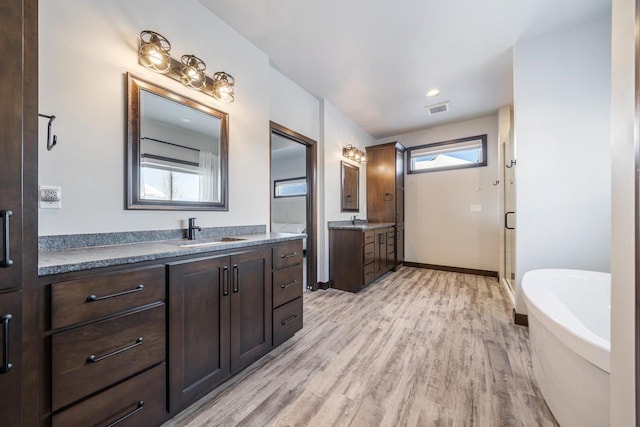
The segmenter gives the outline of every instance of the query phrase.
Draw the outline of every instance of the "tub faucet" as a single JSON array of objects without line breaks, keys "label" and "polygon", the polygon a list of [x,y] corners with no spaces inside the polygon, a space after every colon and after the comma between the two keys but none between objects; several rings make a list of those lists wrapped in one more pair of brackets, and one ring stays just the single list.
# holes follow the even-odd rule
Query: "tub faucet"
[{"label": "tub faucet", "polygon": [[200,231],[202,230],[200,226],[196,226],[195,223],[196,218],[189,218],[188,221],[188,240],[195,240],[195,235],[194,230]]}]

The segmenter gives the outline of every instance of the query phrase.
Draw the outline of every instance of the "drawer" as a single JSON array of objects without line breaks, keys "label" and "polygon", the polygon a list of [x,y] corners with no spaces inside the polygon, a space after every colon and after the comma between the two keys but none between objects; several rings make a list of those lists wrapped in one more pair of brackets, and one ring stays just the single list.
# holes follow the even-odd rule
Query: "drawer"
[{"label": "drawer", "polygon": [[374,261],[375,255],[375,247],[374,243],[366,244],[363,248],[363,265],[366,265]]},{"label": "drawer", "polygon": [[363,270],[364,286],[368,285],[369,284],[374,281],[375,277],[375,263],[371,263],[365,266],[364,266]]},{"label": "drawer", "polygon": [[373,230],[369,230],[371,231],[366,231],[362,234],[364,234],[363,239],[363,244],[366,245],[370,243],[374,243],[375,241],[375,231]]},{"label": "drawer", "polygon": [[52,427],[65,427],[108,426],[117,424],[119,426],[153,426],[158,425],[164,420],[166,413],[165,403],[166,399],[166,366],[164,363],[156,367],[91,398],[52,416]]},{"label": "drawer", "polygon": [[388,239],[391,240],[395,240],[396,233],[395,229],[389,229],[387,233],[388,235]]},{"label": "drawer", "polygon": [[303,288],[303,273],[302,266],[300,263],[299,265],[287,268],[273,273],[273,278],[272,282],[273,290],[273,306],[276,307],[302,296]]},{"label": "drawer", "polygon": [[273,270],[278,270],[302,263],[303,254],[302,247],[302,241],[298,240],[293,242],[276,246],[273,249]]},{"label": "drawer", "polygon": [[166,289],[165,284],[165,269],[161,266],[145,269],[135,270],[126,272],[102,275],[52,284],[52,328],[55,329],[87,321],[91,321],[129,309],[151,303],[165,300]]},{"label": "drawer", "polygon": [[89,394],[100,390],[164,360],[165,356],[165,304],[156,307],[111,319],[98,322],[52,335],[52,403],[54,410],[71,403]]},{"label": "drawer", "polygon": [[298,298],[274,310],[273,315],[273,343],[274,347],[281,344],[293,336],[298,330],[302,329],[303,323],[303,307],[302,298]]},{"label": "drawer", "polygon": [[390,239],[388,240],[387,241],[387,253],[390,253],[388,254],[395,252],[395,244],[394,240]]}]

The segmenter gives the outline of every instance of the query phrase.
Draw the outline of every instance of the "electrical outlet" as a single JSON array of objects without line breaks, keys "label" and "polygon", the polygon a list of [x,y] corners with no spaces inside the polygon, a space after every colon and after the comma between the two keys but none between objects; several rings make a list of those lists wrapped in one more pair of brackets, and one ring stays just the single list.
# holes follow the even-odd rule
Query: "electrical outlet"
[{"label": "electrical outlet", "polygon": [[483,208],[482,204],[471,204],[470,207],[470,212],[475,212],[473,213],[482,212]]},{"label": "electrical outlet", "polygon": [[52,186],[40,185],[39,190],[40,208],[49,209],[61,209],[61,187],[57,186]]}]

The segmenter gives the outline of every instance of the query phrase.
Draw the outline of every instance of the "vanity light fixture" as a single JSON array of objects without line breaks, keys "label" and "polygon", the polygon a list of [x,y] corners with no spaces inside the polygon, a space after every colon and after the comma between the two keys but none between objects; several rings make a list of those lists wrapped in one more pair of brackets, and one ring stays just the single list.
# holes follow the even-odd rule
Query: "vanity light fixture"
[{"label": "vanity light fixture", "polygon": [[356,162],[361,163],[366,162],[366,153],[350,144],[343,148],[343,157]]},{"label": "vanity light fixture", "polygon": [[229,103],[234,101],[235,89],[235,79],[229,74],[225,72],[215,72],[211,78],[205,74],[206,66],[203,60],[194,55],[183,55],[179,61],[170,56],[171,44],[165,37],[155,31],[145,30],[140,33],[138,56],[140,65],[155,72],[163,74],[181,83],[185,86],[202,92],[222,102]]},{"label": "vanity light fixture", "polygon": [[145,30],[140,33],[139,54],[139,61],[141,65],[153,71],[164,74],[170,71],[171,67],[171,58],[169,53],[171,46],[168,40],[160,34],[153,31]]},{"label": "vanity light fixture", "polygon": [[204,73],[206,66],[202,60],[194,55],[183,55],[181,58],[181,66],[180,70],[181,78],[181,82],[186,86],[198,90],[203,90],[206,86],[206,77]]},{"label": "vanity light fixture", "polygon": [[234,102],[234,91],[235,81],[233,77],[227,73],[223,72],[216,72],[213,76],[213,88],[212,93],[214,98],[226,103]]}]

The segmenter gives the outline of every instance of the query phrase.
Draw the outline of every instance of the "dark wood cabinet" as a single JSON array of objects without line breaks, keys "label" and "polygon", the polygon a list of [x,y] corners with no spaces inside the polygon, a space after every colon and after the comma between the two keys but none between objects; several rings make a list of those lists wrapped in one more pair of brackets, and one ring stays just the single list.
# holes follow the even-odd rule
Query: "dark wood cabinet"
[{"label": "dark wood cabinet", "polygon": [[331,287],[351,292],[358,292],[391,269],[395,266],[395,231],[393,227],[382,227],[364,231],[357,229],[329,229],[329,258],[330,266],[329,270]]},{"label": "dark wood cabinet", "polygon": [[181,409],[222,382],[231,375],[230,334],[231,281],[229,256],[204,259],[195,261],[191,260],[169,264],[169,346],[169,379],[170,411],[175,412]]},{"label": "dark wood cabinet", "polygon": [[404,160],[405,147],[396,142],[367,147],[367,215],[369,223],[395,223],[396,231],[393,238],[394,258],[393,267],[398,268],[404,260]]},{"label": "dark wood cabinet", "polygon": [[301,240],[275,246],[273,250],[273,273],[272,277],[273,301],[273,347],[278,346],[290,338],[303,327],[303,302],[302,298],[303,290],[303,253]]},{"label": "dark wood cabinet", "polygon": [[[95,274],[68,280],[43,277],[43,287],[49,290],[50,299],[51,330],[45,333],[49,336],[50,366],[50,406],[45,413],[50,413],[52,425],[107,425],[120,419],[128,421],[161,420],[167,415],[166,400],[166,288],[165,267],[160,264],[130,269],[111,273]],[[154,390],[142,390],[139,384],[147,381],[138,377],[151,370],[162,372],[153,375]],[[139,408],[131,405],[140,401],[145,401]],[[127,396],[125,390],[133,390]]]},{"label": "dark wood cabinet", "polygon": [[0,424],[10,426],[31,425],[37,422],[38,403],[37,398],[37,353],[33,347],[37,346],[36,321],[38,314],[36,301],[37,287],[37,127],[38,114],[37,107],[37,0],[5,0],[0,7],[0,37],[2,48],[2,71],[0,78],[0,348],[8,348],[7,358],[0,352]]},{"label": "dark wood cabinet", "polygon": [[171,413],[180,410],[211,390],[231,375],[247,366],[271,350],[272,343],[271,258],[271,247],[230,255],[220,256],[197,260],[188,260],[169,264],[170,307],[169,311],[170,361],[170,407]]},{"label": "dark wood cabinet", "polygon": [[232,267],[231,294],[231,372],[235,373],[249,365],[270,351],[272,346],[272,322],[271,247],[230,256],[230,263]]}]

